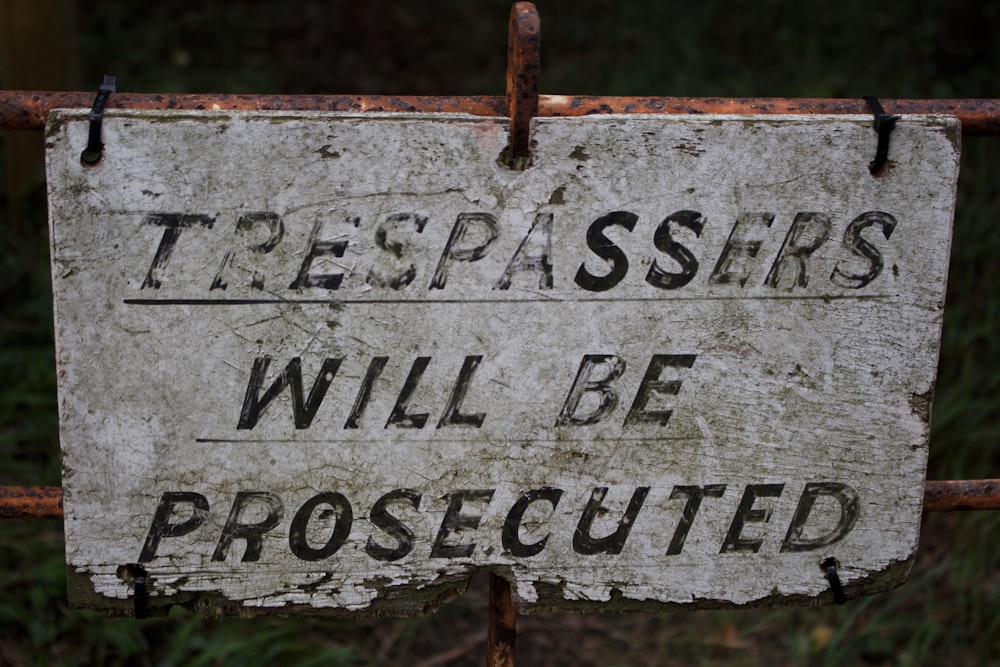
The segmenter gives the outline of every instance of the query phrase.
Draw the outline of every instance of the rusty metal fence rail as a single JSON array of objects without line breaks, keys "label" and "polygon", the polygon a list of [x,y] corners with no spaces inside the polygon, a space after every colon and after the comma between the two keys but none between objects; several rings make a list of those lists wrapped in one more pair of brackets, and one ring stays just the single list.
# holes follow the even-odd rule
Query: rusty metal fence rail
[{"label": "rusty metal fence rail", "polygon": [[[268,110],[350,112],[410,112],[417,113],[452,112],[486,116],[508,116],[508,96],[400,96],[378,95],[261,95],[116,93],[107,102],[107,109],[246,110]],[[592,96],[537,95],[537,117],[568,117],[601,114],[871,114],[868,104],[862,99],[780,98],[615,97]],[[968,137],[1000,136],[1000,99],[879,99],[888,114],[944,114],[957,116],[962,124],[962,135]],[[89,108],[93,102],[94,92],[20,91],[0,91],[0,130],[44,130],[48,112],[56,108]]]},{"label": "rusty metal fence rail", "polygon": [[[871,114],[871,107],[865,99],[636,97],[538,95],[540,25],[537,11],[531,3],[515,3],[509,26],[507,96],[281,95],[171,94],[114,94],[105,108],[172,110],[223,110],[434,113],[447,112],[511,118],[511,158],[527,158],[530,147],[530,121],[532,117],[567,117],[600,114]],[[963,137],[1000,137],[1000,99],[880,99],[887,114],[944,114],[956,116],[961,122]],[[0,130],[44,130],[49,111],[60,108],[90,108],[93,92],[0,91]],[[923,511],[1000,510],[1000,479],[925,481]],[[63,519],[62,488],[49,486],[0,486],[0,520]],[[495,575],[491,578],[488,665],[512,665],[515,630],[509,584]]]},{"label": "rusty metal fence rail", "polygon": [[[927,481],[925,485],[923,507],[925,512],[942,512],[968,510],[1000,510],[1000,479],[975,480]],[[62,488],[50,486],[0,486],[0,520],[11,519],[63,519]]]}]

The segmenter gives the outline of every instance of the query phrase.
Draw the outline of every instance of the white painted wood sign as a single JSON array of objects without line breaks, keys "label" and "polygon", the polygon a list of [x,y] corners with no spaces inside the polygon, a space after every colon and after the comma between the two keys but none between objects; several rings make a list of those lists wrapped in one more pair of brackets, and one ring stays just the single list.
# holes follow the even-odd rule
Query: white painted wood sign
[{"label": "white painted wood sign", "polygon": [[104,159],[94,167],[80,164],[89,129],[85,111],[53,112],[47,137],[67,554],[74,604],[130,613],[141,572],[151,608],[190,603],[208,613],[420,613],[456,595],[476,569],[490,569],[509,579],[521,610],[628,610],[830,602],[833,594],[821,563],[832,558],[848,597],[885,590],[905,580],[917,542],[958,165],[960,127],[954,118],[903,116],[891,137],[889,172],[878,178],[868,172],[877,141],[870,117],[607,116],[535,120],[533,164],[519,173],[497,163],[508,137],[506,120],[465,116],[113,111],[104,119]]}]

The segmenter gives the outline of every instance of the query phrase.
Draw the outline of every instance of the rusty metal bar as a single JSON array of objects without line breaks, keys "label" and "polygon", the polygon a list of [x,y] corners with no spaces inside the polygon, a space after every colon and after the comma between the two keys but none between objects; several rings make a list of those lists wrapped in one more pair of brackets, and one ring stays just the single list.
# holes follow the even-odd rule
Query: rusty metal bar
[{"label": "rusty metal bar", "polygon": [[[108,102],[107,108],[197,110],[279,110],[360,112],[383,111],[406,112],[457,112],[485,116],[509,116],[508,98],[501,96],[277,95],[159,94],[116,93]],[[870,114],[863,99],[777,98],[615,97],[539,95],[537,115],[542,117],[621,113],[688,114]],[[886,112],[892,114],[916,114],[937,113],[954,115],[961,119],[964,136],[1000,136],[1000,99],[880,99]],[[48,113],[53,108],[91,108],[93,92],[0,91],[0,130],[42,130]]]},{"label": "rusty metal bar", "polygon": [[486,667],[514,667],[514,659],[516,635],[516,611],[513,604],[510,584],[503,578],[491,572],[489,590],[489,610]]},{"label": "rusty metal bar", "polygon": [[32,486],[21,487],[15,486],[0,486],[0,519],[63,519],[62,489],[58,487]]},{"label": "rusty metal bar", "polygon": [[932,481],[925,482],[924,505],[924,511],[992,510],[1000,509],[1000,479],[980,480]]},{"label": "rusty metal bar", "polygon": [[508,157],[513,168],[522,170],[530,162],[530,120],[537,115],[539,104],[540,50],[540,16],[534,5],[529,2],[518,2],[512,6],[509,23],[508,46],[507,93],[509,103],[509,114],[511,121]]},{"label": "rusty metal bar", "polygon": [[[508,112],[507,101],[504,96],[452,96],[446,97],[367,95],[238,95],[216,94],[151,94],[117,93],[108,100],[106,108],[185,110],[261,110],[324,111],[355,112],[457,112],[485,116],[506,116]],[[40,130],[44,128],[48,111],[57,108],[91,108],[93,92],[0,91],[0,130]]]},{"label": "rusty metal bar", "polygon": [[[692,98],[670,97],[567,97],[542,95],[540,101],[539,116],[585,115],[596,113],[733,114],[853,114],[870,115],[871,111],[863,99],[787,98]],[[1000,99],[879,99],[888,114],[944,114],[957,116],[961,122],[964,136],[1000,136]]]},{"label": "rusty metal bar", "polygon": [[[923,510],[929,511],[1000,510],[1000,478],[979,480],[925,481]],[[0,486],[0,519],[63,519],[62,489],[58,487],[30,486]]]}]

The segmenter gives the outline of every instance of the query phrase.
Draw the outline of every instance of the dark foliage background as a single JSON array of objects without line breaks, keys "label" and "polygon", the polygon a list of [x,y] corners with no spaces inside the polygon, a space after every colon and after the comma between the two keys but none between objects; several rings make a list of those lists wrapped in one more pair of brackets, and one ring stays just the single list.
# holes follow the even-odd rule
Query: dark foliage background
[{"label": "dark foliage background", "polygon": [[[1000,61],[994,38],[1000,27],[1000,4],[993,2],[928,0],[900,3],[786,1],[619,2],[538,0],[543,23],[543,94],[837,97],[1000,97],[995,77]],[[118,74],[119,89],[136,92],[503,94],[509,2],[491,0],[400,2],[181,0],[163,2],[77,0],[77,39],[82,87],[94,90],[105,72]],[[910,582],[890,594],[854,601],[843,607],[616,616],[547,616],[520,619],[519,665],[842,665],[1000,665],[1000,512],[926,516],[918,562]],[[204,620],[181,611],[153,620],[108,619],[66,608],[61,529],[55,522],[4,522],[0,529],[0,664],[219,665],[291,664],[358,665],[479,665],[483,662],[486,614],[483,581],[476,581],[467,598],[428,618],[404,620],[338,621],[267,619]],[[1000,470],[1000,224],[1000,139],[965,140],[929,471],[931,479],[997,477]],[[60,484],[44,192],[40,183],[33,195],[16,203],[18,225],[6,220],[0,264],[0,484]]]}]

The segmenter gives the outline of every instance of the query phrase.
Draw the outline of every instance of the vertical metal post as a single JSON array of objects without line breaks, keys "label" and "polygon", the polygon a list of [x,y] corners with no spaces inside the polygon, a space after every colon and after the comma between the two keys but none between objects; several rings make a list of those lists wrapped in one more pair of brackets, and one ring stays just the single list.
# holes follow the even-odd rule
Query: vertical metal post
[{"label": "vertical metal post", "polygon": [[510,12],[508,43],[507,93],[511,123],[510,130],[510,143],[506,151],[506,162],[513,170],[524,170],[530,163],[530,120],[537,115],[539,103],[540,47],[540,16],[533,3],[527,2],[516,2]]},{"label": "vertical metal post", "polygon": [[[530,165],[530,121],[538,114],[539,102],[540,48],[540,16],[534,4],[529,2],[517,2],[512,6],[508,27],[508,61],[506,89],[510,120],[510,142],[505,152],[505,161],[513,170],[523,170]],[[514,667],[514,655],[516,636],[516,611],[513,604],[510,584],[503,578],[490,572],[487,647],[487,667]]]},{"label": "vertical metal post", "polygon": [[503,578],[491,572],[489,590],[489,611],[487,645],[487,667],[514,667],[514,657],[516,637],[516,611],[513,604],[510,584]]}]

